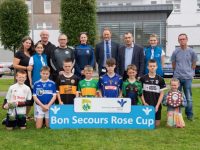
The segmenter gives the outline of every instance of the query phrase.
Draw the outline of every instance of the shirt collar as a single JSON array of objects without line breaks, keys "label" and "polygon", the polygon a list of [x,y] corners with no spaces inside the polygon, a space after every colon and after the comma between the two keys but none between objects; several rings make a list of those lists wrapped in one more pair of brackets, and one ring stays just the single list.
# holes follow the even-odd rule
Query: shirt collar
[{"label": "shirt collar", "polygon": [[[111,44],[111,40],[112,39],[108,40],[108,44]],[[104,40],[104,43],[106,43],[106,40]]]},{"label": "shirt collar", "polygon": [[134,46],[134,44],[133,41],[131,47],[127,47],[126,45],[126,48],[133,48]]}]

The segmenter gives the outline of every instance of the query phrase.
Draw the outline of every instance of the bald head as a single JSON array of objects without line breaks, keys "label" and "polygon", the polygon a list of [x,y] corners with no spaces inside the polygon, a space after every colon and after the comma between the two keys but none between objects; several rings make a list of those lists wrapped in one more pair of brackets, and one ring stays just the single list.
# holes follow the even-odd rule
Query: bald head
[{"label": "bald head", "polygon": [[49,33],[48,30],[42,30],[40,34],[42,44],[45,44],[45,46],[48,42],[49,37]]}]

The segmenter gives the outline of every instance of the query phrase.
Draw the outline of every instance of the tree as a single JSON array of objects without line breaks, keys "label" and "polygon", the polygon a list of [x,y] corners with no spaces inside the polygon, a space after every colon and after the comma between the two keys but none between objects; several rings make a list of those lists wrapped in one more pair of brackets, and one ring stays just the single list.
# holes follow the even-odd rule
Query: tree
[{"label": "tree", "polygon": [[87,32],[89,37],[89,43],[92,45],[94,45],[96,33],[96,0],[61,0],[61,19],[60,28],[61,32],[67,34],[67,35],[69,38],[69,45],[73,45],[77,44],[78,40],[79,33],[82,32]]},{"label": "tree", "polygon": [[17,47],[18,48],[21,44],[21,41],[23,37],[29,34],[29,27],[28,12],[28,8],[24,0],[4,0],[0,5],[0,36],[2,45],[7,49],[14,51],[14,55]]}]

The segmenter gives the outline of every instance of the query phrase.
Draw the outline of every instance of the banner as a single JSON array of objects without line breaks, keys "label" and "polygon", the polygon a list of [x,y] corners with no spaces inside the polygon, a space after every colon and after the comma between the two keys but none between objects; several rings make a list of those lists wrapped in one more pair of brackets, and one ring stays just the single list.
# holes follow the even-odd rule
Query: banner
[{"label": "banner", "polygon": [[131,111],[131,99],[129,98],[75,98],[74,101],[74,111],[77,112],[97,112],[104,113],[102,112],[113,113],[130,113]]},{"label": "banner", "polygon": [[72,105],[52,105],[49,110],[50,116],[49,120],[51,129],[75,128],[113,128],[134,129],[154,129],[155,127],[155,112],[154,107],[150,106],[131,106],[131,110],[130,113],[117,113],[87,112],[81,113],[83,112],[75,112],[74,110],[74,106]]}]

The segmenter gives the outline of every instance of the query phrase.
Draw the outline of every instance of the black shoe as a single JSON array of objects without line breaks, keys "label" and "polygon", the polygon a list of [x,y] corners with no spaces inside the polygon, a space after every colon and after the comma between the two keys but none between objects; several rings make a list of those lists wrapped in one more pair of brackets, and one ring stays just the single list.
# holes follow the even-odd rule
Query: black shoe
[{"label": "black shoe", "polygon": [[2,125],[6,125],[6,119],[5,117],[2,121]]},{"label": "black shoe", "polygon": [[193,118],[192,117],[188,117],[187,118],[189,121],[193,121]]}]

